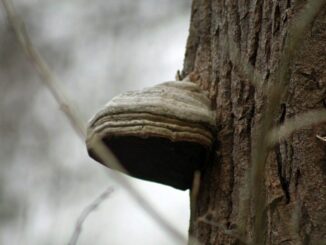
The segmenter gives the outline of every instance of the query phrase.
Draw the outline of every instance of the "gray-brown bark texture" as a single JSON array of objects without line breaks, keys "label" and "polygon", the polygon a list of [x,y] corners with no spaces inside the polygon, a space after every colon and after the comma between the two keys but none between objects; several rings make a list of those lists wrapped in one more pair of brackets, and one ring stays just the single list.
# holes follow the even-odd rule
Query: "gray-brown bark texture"
[{"label": "gray-brown bark texture", "polygon": [[[227,235],[221,227],[214,224],[224,225],[226,229],[233,230],[239,227],[239,207],[246,195],[246,172],[252,161],[252,154],[255,150],[256,133],[266,106],[266,98],[262,90],[276,82],[275,73],[279,70],[281,58],[285,50],[291,24],[310,1],[296,0],[226,0],[193,0],[191,22],[184,64],[183,75],[193,74],[197,82],[208,92],[216,108],[217,132],[217,141],[213,156],[202,175],[199,193],[190,226],[190,234],[196,238],[203,244],[242,244],[233,236]],[[261,227],[264,235],[263,244],[316,244],[326,240],[326,143],[316,138],[316,135],[326,135],[326,123],[319,123],[298,130],[269,150],[266,157],[265,184],[264,222]],[[288,74],[282,96],[273,119],[273,126],[280,125],[292,117],[313,109],[326,109],[326,11],[324,3],[305,31],[290,60]],[[255,206],[252,195],[247,212],[248,216],[245,220],[245,233],[251,239],[255,237],[254,226]],[[253,86],[258,82],[262,86]],[[210,220],[210,224],[201,220]],[[253,68],[254,74],[249,70]]]}]

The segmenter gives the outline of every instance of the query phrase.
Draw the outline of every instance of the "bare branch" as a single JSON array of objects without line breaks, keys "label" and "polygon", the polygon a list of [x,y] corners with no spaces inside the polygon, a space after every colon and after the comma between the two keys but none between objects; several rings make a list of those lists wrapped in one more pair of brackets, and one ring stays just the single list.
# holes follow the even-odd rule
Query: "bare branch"
[{"label": "bare branch", "polygon": [[243,237],[235,230],[231,230],[226,228],[225,225],[209,220],[206,216],[202,216],[197,218],[197,222],[201,222],[212,226],[218,227],[224,234],[232,237],[235,238],[245,244],[248,244],[245,237]]},{"label": "bare branch", "polygon": [[85,221],[89,215],[99,207],[99,205],[103,203],[111,194],[114,190],[112,187],[109,187],[88,206],[83,210],[78,218],[74,231],[72,235],[68,244],[69,245],[73,245],[77,244],[78,239],[82,231],[82,227]]},{"label": "bare branch", "polygon": [[227,36],[224,43],[224,47],[227,47],[230,55],[230,59],[235,66],[233,66],[238,68],[238,72],[242,78],[248,81],[257,89],[262,87],[263,82],[264,78],[262,74],[251,64],[242,57],[239,49],[233,39]]},{"label": "bare branch", "polygon": [[[184,244],[186,243],[186,238],[156,211],[152,206],[139,192],[128,180],[125,176],[118,174],[113,174],[112,177],[125,188],[138,204],[141,207],[165,230],[179,243]],[[92,146],[97,155],[106,163],[108,163],[115,168],[121,167],[121,164],[117,165],[118,164],[116,159],[113,163],[111,160],[114,156],[107,148],[99,138],[97,135],[91,138],[92,142]],[[115,164],[116,162],[116,165],[112,165]]]},{"label": "bare branch", "polygon": [[193,179],[192,188],[190,192],[190,196],[191,212],[191,218],[195,217],[195,213],[197,205],[197,199],[199,191],[201,175],[200,171],[196,170],[198,171],[195,171]]},{"label": "bare branch", "polygon": [[[271,82],[266,94],[267,96],[266,108],[262,116],[262,121],[257,130],[257,137],[254,142],[252,154],[252,162],[250,170],[249,189],[251,198],[252,196],[255,213],[254,229],[255,243],[259,244],[263,243],[265,234],[264,229],[266,221],[266,218],[263,213],[266,200],[265,193],[265,186],[264,182],[265,176],[266,161],[269,151],[269,144],[267,136],[273,126],[273,121],[278,111],[283,94],[287,87],[290,79],[290,66],[299,44],[303,37],[302,33],[306,30],[307,27],[318,13],[323,5],[325,5],[326,0],[310,0],[305,6],[298,16],[292,19],[282,56],[280,62],[276,71],[273,75]],[[243,218],[241,222],[243,224],[247,221],[248,215],[246,214],[238,215]],[[249,202],[250,198],[245,200],[241,200],[241,202]],[[242,203],[241,206],[246,207],[250,205]],[[240,234],[243,234],[244,230],[239,230]]]},{"label": "bare branch", "polygon": [[[268,136],[270,145],[273,145],[277,143],[281,140],[286,138],[287,137],[295,131],[300,129],[301,128],[320,123],[326,121],[326,111],[324,110],[318,110],[314,111],[310,111],[294,117],[294,118],[288,120],[282,125],[271,130],[271,131]],[[316,137],[320,139],[317,135]]]},{"label": "bare branch", "polygon": [[25,53],[35,67],[39,74],[43,83],[45,84],[59,105],[60,108],[66,115],[71,124],[80,137],[83,139],[85,138],[85,127],[76,112],[72,107],[69,102],[65,94],[63,89],[58,81],[46,63],[32,44],[31,40],[26,30],[24,23],[19,19],[11,2],[7,0],[2,0],[9,21],[17,37],[17,39],[22,47]]},{"label": "bare branch", "polygon": [[[74,129],[83,141],[85,140],[85,128],[76,112],[72,109],[71,104],[68,99],[63,90],[59,85],[60,84],[42,57],[33,45],[25,28],[23,21],[19,19],[10,0],[2,0],[9,22],[13,28],[19,42],[26,54],[35,67],[41,77],[41,81],[45,84],[52,94],[62,110],[68,118]],[[111,177],[123,186],[128,193],[134,198],[138,205],[142,208],[166,231],[179,243],[184,244],[186,243],[187,239],[156,211],[152,206],[128,180],[125,176],[118,174],[113,174]],[[107,165],[125,172],[126,171],[110,150],[105,146],[99,137],[93,137],[94,145],[93,150]]]},{"label": "bare branch", "polygon": [[316,135],[316,137],[320,140],[324,142],[326,142],[326,137],[323,137],[319,135]]}]

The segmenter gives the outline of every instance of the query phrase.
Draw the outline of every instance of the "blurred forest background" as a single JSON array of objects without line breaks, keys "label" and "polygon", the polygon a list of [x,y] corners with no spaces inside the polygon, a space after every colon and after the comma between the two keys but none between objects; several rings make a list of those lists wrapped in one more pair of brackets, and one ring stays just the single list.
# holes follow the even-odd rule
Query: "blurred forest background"
[{"label": "blurred forest background", "polygon": [[[115,191],[85,222],[78,244],[143,244],[173,244],[172,240],[135,203],[120,186],[112,181],[109,175],[113,173],[91,160],[87,155],[85,147],[73,130],[58,106],[42,83],[17,42],[1,4],[0,19],[0,220],[0,244],[31,244],[35,245],[67,244],[75,227],[76,220],[84,208],[109,186],[114,187]],[[14,2],[17,11],[24,21],[34,43],[58,77],[73,103],[80,113],[85,122],[113,96],[123,91],[137,89],[157,83],[174,79],[175,74],[182,66],[190,18],[191,0],[104,0],[84,1],[18,0]],[[188,227],[189,209],[188,192],[177,191],[169,187],[133,179],[133,183],[138,186],[154,206],[186,236]]]}]

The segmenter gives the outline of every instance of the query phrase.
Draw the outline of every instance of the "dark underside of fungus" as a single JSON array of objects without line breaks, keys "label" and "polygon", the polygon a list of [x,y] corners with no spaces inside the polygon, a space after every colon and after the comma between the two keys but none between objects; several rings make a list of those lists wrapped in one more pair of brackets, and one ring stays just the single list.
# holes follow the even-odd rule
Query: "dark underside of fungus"
[{"label": "dark underside of fungus", "polygon": [[205,93],[194,83],[184,81],[180,82],[167,82],[143,90],[124,93],[114,98],[90,121],[86,143],[90,156],[97,161],[111,168],[109,163],[102,161],[91,144],[91,138],[97,135],[116,156],[129,175],[134,177],[167,185],[183,190],[191,188],[194,172],[203,168],[213,141],[213,135],[215,120],[214,114],[210,107],[210,102]]}]

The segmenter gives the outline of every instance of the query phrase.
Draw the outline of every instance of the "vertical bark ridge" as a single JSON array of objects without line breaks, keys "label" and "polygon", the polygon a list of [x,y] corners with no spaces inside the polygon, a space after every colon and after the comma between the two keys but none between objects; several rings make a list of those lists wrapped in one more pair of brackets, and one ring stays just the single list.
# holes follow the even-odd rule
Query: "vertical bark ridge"
[{"label": "vertical bark ridge", "polygon": [[197,0],[194,0],[192,3],[191,17],[190,22],[189,34],[187,42],[185,56],[183,70],[183,76],[187,75],[192,71],[194,70],[195,61],[198,47],[200,43],[200,37],[198,33],[199,25],[200,12],[198,10],[200,6],[201,2]]},{"label": "vertical bark ridge", "polygon": [[253,14],[251,16],[250,22],[249,41],[248,55],[250,64],[254,66],[256,62],[256,58],[259,46],[258,44],[259,40],[259,36],[261,28],[262,20],[262,8],[264,1],[262,0],[256,0],[251,4],[253,4],[252,9]]},{"label": "vertical bark ridge", "polygon": [[[203,217],[232,229],[236,229],[239,212],[240,192],[245,182],[245,174],[251,161],[251,152],[257,126],[263,113],[266,98],[260,88],[255,88],[241,72],[240,66],[247,62],[253,66],[255,74],[260,77],[263,88],[272,82],[283,52],[289,25],[294,17],[306,2],[301,0],[260,1],[256,0],[193,0],[192,21],[188,41],[184,67],[184,73],[197,72],[202,88],[208,91],[215,104],[218,131],[214,158],[203,172],[195,217]],[[326,136],[326,124],[318,124],[301,129],[274,147],[268,156],[266,174],[267,205],[265,209],[267,217],[266,236],[266,244],[294,244],[303,243],[312,244],[325,238],[326,222],[326,202],[320,200],[326,200],[326,157],[325,144],[316,138],[316,134]],[[278,126],[296,115],[314,109],[325,109],[326,99],[326,9],[324,9],[314,21],[291,64],[290,80],[274,122]],[[190,228],[190,233],[199,239],[202,244],[212,245],[223,244],[237,244],[237,240],[225,234],[222,230],[216,226],[194,221]],[[231,58],[232,47],[229,41],[233,41],[242,61],[238,63]],[[251,235],[253,212],[251,208],[245,231]],[[297,224],[293,223],[294,217],[298,220]]]}]

